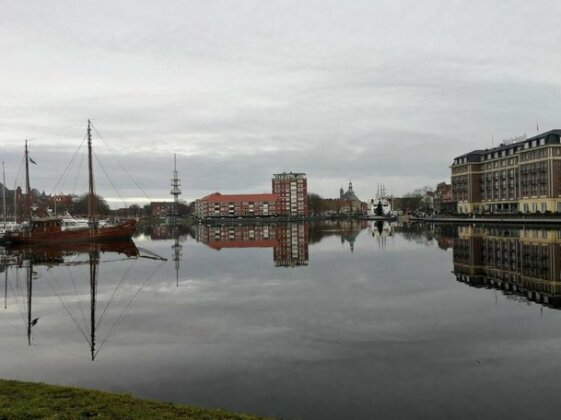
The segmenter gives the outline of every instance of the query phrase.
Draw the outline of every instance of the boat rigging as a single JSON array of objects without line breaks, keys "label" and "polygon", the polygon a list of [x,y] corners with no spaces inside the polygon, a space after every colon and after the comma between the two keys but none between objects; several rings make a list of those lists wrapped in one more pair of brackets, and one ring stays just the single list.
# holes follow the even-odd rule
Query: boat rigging
[{"label": "boat rigging", "polygon": [[32,244],[45,244],[78,243],[114,240],[125,240],[131,238],[136,228],[136,219],[129,219],[121,223],[107,224],[101,224],[97,218],[96,209],[96,198],[94,184],[93,160],[91,128],[91,123],[88,119],[87,133],[88,147],[88,225],[73,229],[64,229],[63,218],[54,216],[33,219],[31,209],[31,190],[29,176],[29,152],[26,140],[25,147],[25,174],[27,195],[26,200],[26,210],[25,214],[29,224],[18,231],[6,232],[5,239],[11,243]]}]

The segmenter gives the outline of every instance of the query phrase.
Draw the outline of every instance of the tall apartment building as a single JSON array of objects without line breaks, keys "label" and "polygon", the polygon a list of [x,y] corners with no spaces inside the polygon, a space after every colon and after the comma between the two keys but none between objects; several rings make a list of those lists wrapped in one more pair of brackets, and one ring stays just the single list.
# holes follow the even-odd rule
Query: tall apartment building
[{"label": "tall apartment building", "polygon": [[308,211],[307,200],[307,179],[305,173],[288,173],[284,172],[282,173],[273,175],[272,184],[272,193],[279,195],[279,207],[278,211],[279,215],[293,217],[306,216]]},{"label": "tall apartment building", "polygon": [[480,213],[489,212],[508,213],[521,212],[530,213],[561,212],[561,129],[555,129],[524,140],[510,143],[503,143],[497,147],[489,149],[473,151],[455,158],[451,167],[451,178],[453,198],[457,203],[457,213]]}]

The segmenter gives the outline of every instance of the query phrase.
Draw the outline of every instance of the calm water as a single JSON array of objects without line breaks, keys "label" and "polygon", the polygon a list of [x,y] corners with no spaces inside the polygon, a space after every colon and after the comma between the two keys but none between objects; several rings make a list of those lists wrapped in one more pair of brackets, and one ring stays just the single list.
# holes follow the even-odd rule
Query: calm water
[{"label": "calm water", "polygon": [[140,397],[174,401],[291,419],[452,418],[552,418],[561,407],[558,397],[561,387],[561,310],[555,309],[561,272],[561,236],[557,230],[454,227],[379,227],[356,223],[209,228],[174,233],[164,226],[148,229],[134,239],[134,245],[97,249],[16,250],[10,253],[10,264],[0,275],[5,294],[0,307],[0,377],[127,392]]}]

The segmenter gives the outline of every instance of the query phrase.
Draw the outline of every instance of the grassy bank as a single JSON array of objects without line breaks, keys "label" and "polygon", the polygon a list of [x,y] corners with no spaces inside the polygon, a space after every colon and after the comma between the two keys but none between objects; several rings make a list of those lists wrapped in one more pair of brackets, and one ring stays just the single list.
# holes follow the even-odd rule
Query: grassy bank
[{"label": "grassy bank", "polygon": [[30,419],[39,418],[62,419],[74,419],[95,417],[101,419],[222,419],[251,420],[260,418],[255,416],[229,413],[223,410],[198,408],[185,405],[135,399],[128,395],[73,388],[25,382],[5,380],[0,380],[0,419]]}]

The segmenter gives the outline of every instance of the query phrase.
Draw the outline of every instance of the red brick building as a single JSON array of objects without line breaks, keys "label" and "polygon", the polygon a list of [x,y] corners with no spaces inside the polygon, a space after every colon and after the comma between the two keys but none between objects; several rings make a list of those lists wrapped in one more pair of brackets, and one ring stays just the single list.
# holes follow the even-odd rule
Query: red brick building
[{"label": "red brick building", "polygon": [[195,213],[199,218],[226,217],[267,217],[279,215],[279,196],[276,194],[246,194],[224,195],[216,192],[195,201]]},{"label": "red brick building", "polygon": [[448,214],[455,213],[456,209],[456,204],[453,200],[452,185],[445,182],[440,182],[437,186],[434,192],[434,209],[435,213],[440,214]]},{"label": "red brick building", "polygon": [[152,216],[157,217],[165,217],[173,215],[174,210],[174,206],[175,206],[173,202],[150,202],[150,211]]},{"label": "red brick building", "polygon": [[298,217],[307,216],[308,212],[307,195],[307,179],[305,173],[285,173],[274,174],[272,181],[272,189],[273,193],[278,195],[280,204],[279,215],[293,217]]}]

